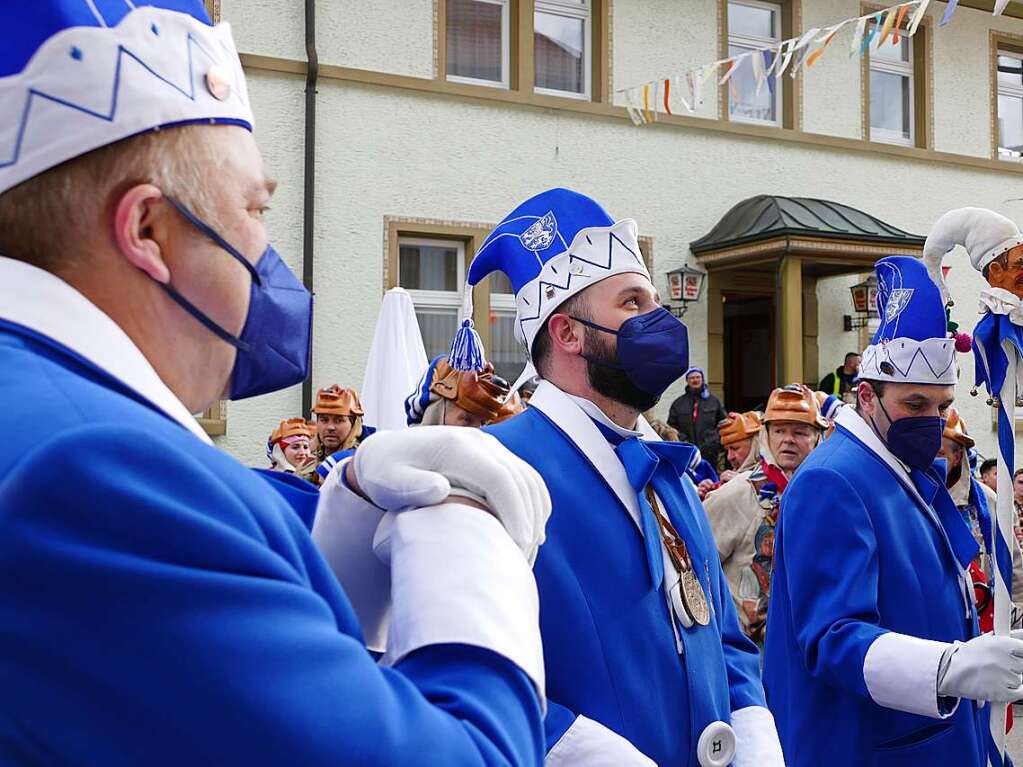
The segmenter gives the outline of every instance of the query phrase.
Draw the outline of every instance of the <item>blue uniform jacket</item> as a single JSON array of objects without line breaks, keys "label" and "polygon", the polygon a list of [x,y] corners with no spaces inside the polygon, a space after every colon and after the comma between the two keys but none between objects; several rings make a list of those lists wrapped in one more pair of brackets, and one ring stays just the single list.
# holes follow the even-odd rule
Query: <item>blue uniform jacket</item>
[{"label": "blue uniform jacket", "polygon": [[697,574],[712,596],[712,625],[681,631],[685,652],[679,655],[664,592],[651,584],[642,535],[627,510],[579,445],[534,405],[540,390],[526,412],[487,430],[542,475],[551,494],[553,510],[534,570],[540,594],[540,616],[548,694],[547,747],[552,748],[580,714],[618,733],[662,767],[696,767],[696,743],[704,727],[714,720],[729,721],[731,711],[764,704],[757,649],[740,630],[708,523],[691,481],[674,476],[674,486],[654,484],[677,530],[685,537]]},{"label": "blue uniform jacket", "polygon": [[[863,663],[873,642],[888,631],[939,642],[965,641],[978,633],[971,599],[964,597],[960,574],[978,548],[944,487],[944,471],[914,477],[924,504],[917,502],[891,466],[852,432],[860,417],[844,413],[834,434],[812,453],[796,473],[782,500],[767,625],[764,682],[789,767],[977,767],[986,764],[987,711],[964,699],[947,719],[881,706],[874,698],[885,685],[881,677],[898,680],[909,663],[905,657],[883,669],[870,690]],[[936,706],[934,668],[925,667],[919,683],[903,683],[904,689],[886,691],[903,699]]]},{"label": "blue uniform jacket", "polygon": [[488,650],[439,644],[412,653],[397,668],[378,668],[366,650],[351,607],[290,503],[306,511],[316,491],[255,473],[199,439],[120,382],[66,348],[23,327],[0,322],[0,556],[0,763],[26,765],[464,765],[535,765],[543,759],[542,723],[533,684],[516,666]]}]

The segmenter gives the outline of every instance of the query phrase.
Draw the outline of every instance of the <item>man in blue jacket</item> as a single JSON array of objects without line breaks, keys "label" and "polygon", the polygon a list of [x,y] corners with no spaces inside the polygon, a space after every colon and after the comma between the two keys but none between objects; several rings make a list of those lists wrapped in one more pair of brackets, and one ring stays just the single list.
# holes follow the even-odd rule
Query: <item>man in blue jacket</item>
[{"label": "man in blue jacket", "polygon": [[[227,25],[211,27],[200,0],[38,0],[0,4],[0,326],[0,657],[0,763],[29,765],[536,765],[542,760],[543,675],[536,590],[523,550],[536,551],[549,503],[538,476],[485,434],[439,428],[369,439],[345,467],[345,488],[332,501],[359,514],[423,506],[397,514],[376,552],[393,580],[394,626],[382,665],[373,663],[350,603],[302,526],[320,496],[303,480],[249,470],[212,446],[192,415],[222,395],[238,399],[300,383],[308,371],[312,298],[268,243],[261,217],[274,187],[263,174],[241,67]],[[481,506],[445,500],[471,479]]]},{"label": "man in blue jacket", "polygon": [[765,684],[789,766],[979,767],[999,762],[989,732],[989,712],[1023,696],[1023,640],[979,634],[967,568],[978,552],[978,545],[946,490],[944,463],[935,462],[958,373],[954,342],[947,331],[945,309],[938,290],[919,259],[895,255],[877,263],[879,329],[863,355],[857,406],[840,410],[835,431],[798,469],[782,500],[766,637]]},{"label": "man in blue jacket", "polygon": [[532,197],[513,210],[485,241],[468,272],[471,285],[500,269],[509,277],[516,293],[517,331],[542,379],[525,413],[487,430],[540,473],[551,492],[553,509],[546,540],[535,563],[549,694],[547,724],[548,765],[659,765],[665,767],[730,764],[770,767],[781,764],[773,720],[764,705],[757,651],[741,632],[705,514],[687,472],[696,450],[692,445],[661,442],[642,416],[689,367],[687,330],[660,303],[639,250],[635,221],[613,219],[595,200],[567,189],[554,189]]}]

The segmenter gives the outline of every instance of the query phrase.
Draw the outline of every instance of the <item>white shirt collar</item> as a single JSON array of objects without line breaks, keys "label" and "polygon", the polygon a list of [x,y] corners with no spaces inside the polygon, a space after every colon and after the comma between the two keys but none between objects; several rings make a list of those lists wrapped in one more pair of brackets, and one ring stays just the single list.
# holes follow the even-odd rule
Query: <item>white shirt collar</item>
[{"label": "white shirt collar", "polygon": [[834,422],[850,432],[862,443],[885,462],[908,487],[915,489],[909,474],[909,467],[891,453],[875,432],[858,413],[854,407],[844,407],[839,410]]},{"label": "white shirt collar", "polygon": [[211,439],[183,404],[163,382],[147,359],[120,326],[79,292],[55,275],[23,262],[0,256],[0,318],[27,328],[68,348],[117,379],[143,397],[206,443],[211,444]]},{"label": "white shirt collar", "polygon": [[624,439],[644,437],[644,432],[640,430],[633,430],[627,429],[613,422],[596,404],[589,400],[581,397],[564,392],[564,394],[579,406],[586,415],[603,426],[611,430]]}]

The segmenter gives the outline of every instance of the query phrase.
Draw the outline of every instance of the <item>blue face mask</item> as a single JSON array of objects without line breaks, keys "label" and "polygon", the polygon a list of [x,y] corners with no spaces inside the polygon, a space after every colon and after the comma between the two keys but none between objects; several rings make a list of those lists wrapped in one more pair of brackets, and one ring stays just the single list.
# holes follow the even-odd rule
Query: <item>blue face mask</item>
[{"label": "blue face mask", "polygon": [[169,284],[159,284],[170,297],[211,332],[238,350],[230,382],[230,399],[237,400],[279,390],[304,381],[308,373],[311,346],[312,296],[269,244],[254,266],[211,227],[173,198],[165,198],[195,227],[244,266],[252,277],[249,308],[241,335],[237,337],[222,328]]},{"label": "blue face mask", "polygon": [[662,306],[652,311],[632,317],[625,321],[618,330],[613,330],[574,316],[572,318],[591,328],[617,336],[617,364],[596,360],[588,360],[597,364],[621,370],[634,387],[658,400],[666,389],[689,369],[688,334],[686,326]]},{"label": "blue face mask", "polygon": [[938,416],[918,416],[906,417],[893,421],[887,411],[879,395],[877,401],[890,424],[885,442],[890,452],[911,468],[922,470],[930,468],[941,448],[941,442],[946,420]]}]

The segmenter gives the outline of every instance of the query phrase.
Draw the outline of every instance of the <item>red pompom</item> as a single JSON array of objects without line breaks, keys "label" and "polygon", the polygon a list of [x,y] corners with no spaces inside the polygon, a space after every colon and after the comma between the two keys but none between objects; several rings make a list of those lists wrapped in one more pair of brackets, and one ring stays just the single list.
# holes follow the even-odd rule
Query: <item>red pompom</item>
[{"label": "red pompom", "polygon": [[965,333],[955,333],[954,335],[956,352],[966,353],[972,350],[972,339],[970,335]]}]

